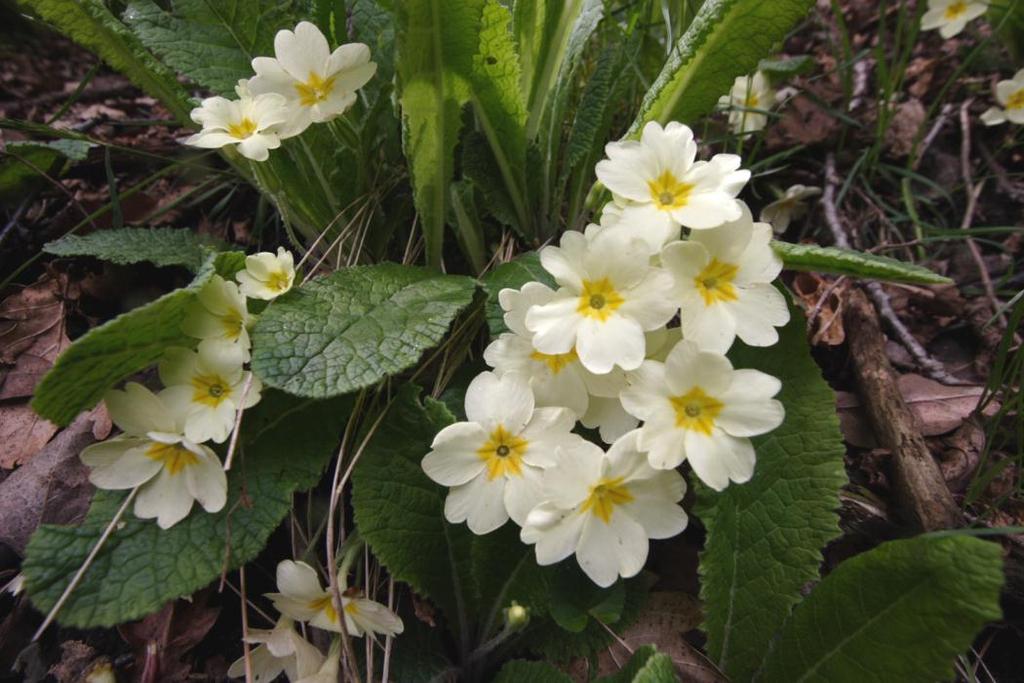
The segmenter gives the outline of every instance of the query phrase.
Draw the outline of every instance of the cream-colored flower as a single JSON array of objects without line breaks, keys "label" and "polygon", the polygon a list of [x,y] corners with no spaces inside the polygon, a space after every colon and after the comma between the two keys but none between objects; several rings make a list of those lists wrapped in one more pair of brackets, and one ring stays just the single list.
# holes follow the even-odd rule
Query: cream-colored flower
[{"label": "cream-colored flower", "polygon": [[278,94],[264,94],[251,97],[243,97],[238,100],[229,100],[220,96],[204,99],[199,107],[192,110],[191,119],[201,125],[202,130],[186,139],[185,144],[202,148],[218,148],[228,145],[237,145],[240,154],[255,161],[265,161],[269,156],[269,150],[279,148],[281,143],[277,127],[288,119],[291,114],[286,99]]},{"label": "cream-colored flower", "polygon": [[921,18],[921,29],[930,30],[938,29],[942,37],[947,39],[958,34],[966,27],[967,23],[985,13],[988,7],[988,0],[928,0],[928,9]]},{"label": "cream-colored flower", "polygon": [[294,257],[290,251],[279,246],[276,255],[268,251],[246,256],[245,269],[238,272],[235,276],[242,294],[248,297],[263,300],[272,300],[289,291],[293,287],[295,276]]},{"label": "cream-colored flower", "polygon": [[[319,650],[303,638],[294,630],[294,621],[282,616],[271,630],[261,629],[249,629],[246,642],[259,645],[250,652],[250,659],[254,683],[271,683],[283,672],[291,682],[309,676],[319,671],[324,661],[324,657]],[[243,657],[235,661],[227,671],[227,676],[231,678],[245,677],[245,662]]]},{"label": "cream-colored flower", "polygon": [[[278,611],[289,618],[307,622],[316,627],[326,630],[341,633],[341,626],[331,591],[322,586],[315,570],[304,562],[285,560],[278,564],[276,578],[279,592],[267,594]],[[346,630],[351,635],[359,637],[367,633],[375,634],[396,635],[403,631],[403,621],[385,606],[373,601],[350,596],[343,588],[342,599],[342,610],[344,614]]]},{"label": "cream-colored flower", "polygon": [[664,129],[657,122],[650,122],[644,127],[640,141],[631,140],[609,143],[605,149],[607,158],[598,162],[595,169],[598,179],[621,200],[628,200],[621,213],[621,222],[652,233],[647,241],[657,244],[678,238],[680,225],[694,229],[711,228],[739,217],[740,210],[736,197],[751,176],[749,170],[740,170],[741,157],[730,154],[719,154],[706,161],[695,161],[698,150],[691,128],[677,122],[671,122]]},{"label": "cream-colored flower", "polygon": [[735,370],[725,356],[701,350],[693,341],[684,340],[675,346],[664,363],[647,360],[640,369],[630,375],[630,387],[620,395],[625,409],[644,422],[638,433],[638,449],[646,453],[651,466],[658,469],[673,469],[686,460],[704,483],[717,490],[723,490],[730,482],[743,483],[750,479],[754,471],[755,453],[749,437],[766,433],[778,427],[785,417],[782,403],[772,398],[781,388],[780,380],[759,371],[747,369]]},{"label": "cream-colored flower", "polygon": [[185,333],[202,340],[212,340],[231,346],[239,346],[243,362],[249,360],[250,344],[248,328],[256,318],[248,312],[246,299],[240,292],[237,284],[226,280],[215,274],[208,283],[201,289],[196,298],[189,306],[182,328]]},{"label": "cream-colored flower", "polygon": [[739,134],[748,133],[760,130],[766,126],[768,118],[766,113],[775,103],[776,95],[766,75],[759,70],[751,76],[741,76],[736,78],[729,94],[721,97],[718,107],[729,110],[729,123],[734,133]]},{"label": "cream-colored flower", "polygon": [[725,354],[737,336],[751,346],[769,346],[777,342],[778,334],[775,328],[786,324],[790,316],[784,296],[771,283],[782,270],[782,262],[770,245],[772,230],[767,223],[753,223],[748,209],[744,206],[742,218],[714,229],[692,233],[690,240],[674,242],[662,251],[662,265],[674,277],[683,338],[697,343],[704,349]]},{"label": "cream-colored flower", "polygon": [[638,431],[632,431],[617,440],[606,453],[588,441],[558,451],[558,466],[545,470],[543,482],[544,502],[531,510],[521,531],[521,541],[535,545],[536,558],[539,565],[554,564],[574,553],[581,568],[599,586],[608,587],[619,577],[628,578],[639,573],[647,559],[650,539],[663,539],[678,535],[687,525],[687,516],[678,504],[685,492],[685,483],[679,472],[653,469],[637,448]]},{"label": "cream-colored flower", "polygon": [[[260,400],[261,383],[258,378],[243,370],[241,350],[236,346],[228,346],[212,340],[205,340],[199,344],[198,351],[177,347],[168,350],[159,366],[160,377],[166,388],[160,392],[161,399],[177,413],[184,415],[184,434],[190,440],[196,442],[211,440],[222,444],[230,434],[239,408],[249,408]],[[247,393],[244,388],[248,381],[250,386]]]},{"label": "cream-colored flower", "polygon": [[141,487],[134,501],[134,513],[141,518],[156,518],[160,528],[169,528],[187,516],[196,500],[207,512],[218,512],[226,503],[227,481],[221,463],[213,451],[186,438],[184,434],[184,415],[140,384],[128,383],[123,391],[113,390],[107,393],[104,399],[112,420],[124,433],[118,437],[87,447],[81,454],[81,461],[91,468],[89,479],[98,489],[119,490]]},{"label": "cream-colored flower", "polygon": [[298,679],[293,683],[335,683],[339,680],[341,651],[341,641],[339,637],[335,637],[331,643],[328,654],[319,670],[310,675]]},{"label": "cream-colored flower", "polygon": [[803,201],[821,194],[822,190],[818,187],[796,184],[789,187],[785,192],[783,196],[765,206],[760,213],[759,217],[760,221],[771,224],[773,231],[777,234],[782,234],[788,229],[791,220],[799,218],[806,214],[808,207]]},{"label": "cream-colored flower", "polygon": [[1007,121],[1020,125],[1024,125],[1024,68],[1016,72],[1012,79],[1000,81],[996,86],[995,91],[996,99],[1001,107],[992,107],[982,114],[981,118],[984,123],[989,126],[1001,124]]},{"label": "cream-colored flower", "polygon": [[370,61],[370,49],[363,43],[344,44],[332,52],[324,35],[314,24],[303,21],[296,26],[295,31],[280,30],[275,37],[275,58],[259,57],[252,60],[252,67],[256,74],[247,84],[253,93],[273,93],[285,97],[291,105],[290,119],[281,127],[282,137],[287,138],[300,133],[312,123],[324,122],[343,114],[356,100],[356,91],[368,82],[376,70],[376,64]]}]

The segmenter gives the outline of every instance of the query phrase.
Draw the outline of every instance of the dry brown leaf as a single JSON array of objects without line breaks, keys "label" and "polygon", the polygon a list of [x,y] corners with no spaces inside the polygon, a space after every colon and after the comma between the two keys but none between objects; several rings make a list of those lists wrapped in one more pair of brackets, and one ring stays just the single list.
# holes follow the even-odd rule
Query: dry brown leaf
[{"label": "dry brown leaf", "polygon": [[10,296],[0,303],[0,365],[3,373],[0,379],[0,400],[32,396],[37,383],[50,368],[58,355],[70,344],[64,326],[67,280],[65,276],[44,275],[35,283]]},{"label": "dry brown leaf", "polygon": [[842,286],[836,286],[835,280],[827,280],[816,274],[800,272],[794,275],[791,287],[808,318],[810,341],[812,345],[838,346],[846,339],[842,318],[843,309]]},{"label": "dry brown leaf", "polygon": [[926,120],[926,111],[921,101],[915,98],[899,104],[886,131],[884,140],[891,154],[896,157],[904,157],[909,154],[912,149],[919,130]]},{"label": "dry brown leaf", "polygon": [[19,402],[0,406],[0,469],[12,469],[23,463],[27,462],[45,446],[59,429],[56,425],[38,416],[28,403]]},{"label": "dry brown leaf", "polygon": [[161,610],[138,621],[118,626],[119,633],[134,650],[136,660],[134,680],[143,683],[170,683],[187,680],[192,672],[192,664],[181,660],[189,651],[200,643],[213,626],[219,615],[220,609],[206,606],[208,594],[203,590],[193,596],[191,601],[180,600],[167,603]]}]

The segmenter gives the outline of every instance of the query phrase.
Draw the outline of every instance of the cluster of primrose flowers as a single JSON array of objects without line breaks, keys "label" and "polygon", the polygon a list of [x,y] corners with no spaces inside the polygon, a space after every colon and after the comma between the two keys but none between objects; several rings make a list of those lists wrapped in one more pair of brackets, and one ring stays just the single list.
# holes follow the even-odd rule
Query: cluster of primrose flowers
[{"label": "cluster of primrose flowers", "polygon": [[[680,504],[686,485],[677,468],[686,460],[697,477],[716,490],[751,479],[756,459],[750,437],[771,431],[784,421],[783,405],[775,399],[781,381],[760,371],[734,368],[725,355],[737,337],[750,346],[771,346],[779,340],[776,328],[788,323],[790,313],[782,293],[771,284],[783,265],[770,246],[772,227],[753,220],[748,207],[736,197],[751,176],[737,155],[721,154],[699,161],[692,130],[676,121],[664,127],[652,122],[643,129],[641,140],[609,143],[595,173],[614,195],[597,224],[563,234],[559,245],[540,250],[541,264],[557,283],[557,290],[536,282],[498,294],[508,330],[489,345],[483,357],[493,369],[472,380],[465,398],[466,421],[447,426],[436,437],[421,466],[432,480],[450,488],[444,511],[446,518],[485,535],[513,519],[524,543],[534,544],[538,563],[548,566],[573,554],[586,574],[601,587],[638,573],[647,559],[649,539],[669,538],[683,531],[688,519]],[[574,433],[577,422],[597,431],[607,451]],[[667,326],[678,316],[679,327]]]},{"label": "cluster of primrose flowers", "polygon": [[342,114],[356,102],[356,91],[368,82],[376,72],[376,64],[370,61],[369,47],[361,43],[343,44],[331,53],[326,37],[313,23],[300,22],[293,31],[278,31],[274,40],[275,57],[255,57],[251,64],[256,76],[241,80],[236,88],[237,100],[215,97],[206,98],[191,114],[192,120],[203,127],[201,131],[185,140],[185,144],[205,148],[218,148],[234,144],[243,156],[256,161],[268,160],[270,150],[279,148],[282,140],[299,135],[313,123],[327,122]]}]

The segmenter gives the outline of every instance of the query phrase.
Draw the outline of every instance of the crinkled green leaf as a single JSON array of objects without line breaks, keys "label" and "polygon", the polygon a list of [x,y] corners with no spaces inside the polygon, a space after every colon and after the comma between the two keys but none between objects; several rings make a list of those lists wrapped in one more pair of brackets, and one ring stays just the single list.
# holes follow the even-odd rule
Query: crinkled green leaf
[{"label": "crinkled green leaf", "polygon": [[460,110],[469,99],[474,57],[478,47],[477,37],[484,0],[466,0],[458,2],[441,2],[437,0],[405,0],[397,4],[397,32],[398,54],[396,60],[399,100],[402,112],[403,146],[408,160],[416,205],[424,236],[427,263],[440,265],[445,224],[448,216],[449,186],[454,172],[453,154],[461,125]]},{"label": "crinkled green leaf", "polygon": [[[65,625],[80,627],[112,626],[158,610],[168,600],[189,595],[217,579],[223,571],[234,569],[257,556],[271,533],[291,509],[293,493],[316,484],[335,449],[352,403],[346,399],[298,403],[292,398],[272,391],[265,394],[261,403],[245,413],[242,437],[228,481],[228,499],[222,511],[210,514],[196,505],[186,519],[167,530],[160,529],[154,520],[138,520],[129,508],[60,612],[58,620]],[[43,525],[30,539],[22,569],[26,577],[26,590],[35,607],[44,613],[51,608],[113,517],[126,493],[102,491],[96,493],[85,521],[78,527]]]},{"label": "crinkled green leaf", "polygon": [[813,58],[809,55],[799,55],[799,56],[775,59],[764,59],[759,62],[758,69],[771,75],[778,76],[783,78],[805,73],[814,68],[815,62]]},{"label": "crinkled green leaf", "polygon": [[636,649],[628,662],[618,673],[598,679],[596,683],[678,683],[679,679],[674,665],[670,657],[658,651],[653,645],[646,645]]},{"label": "crinkled green leaf", "polygon": [[276,301],[262,314],[252,333],[252,368],[265,383],[298,396],[323,397],[344,394],[373,384],[414,365],[425,350],[438,344],[459,312],[471,302],[477,285],[470,277],[439,274],[429,269],[395,264],[382,264],[345,269],[298,287]]},{"label": "crinkled green leaf", "polygon": [[552,287],[557,286],[551,276],[541,267],[537,252],[526,252],[512,260],[498,266],[482,278],[481,282],[488,297],[486,305],[486,317],[491,335],[496,336],[508,330],[503,321],[504,313],[498,301],[498,295],[503,288],[519,289],[528,282],[537,281]]},{"label": "crinkled green leaf", "polygon": [[512,660],[505,664],[491,683],[572,683],[572,678],[550,664],[538,661]]},{"label": "crinkled green leaf", "polygon": [[59,425],[69,424],[78,413],[95,405],[107,390],[118,382],[157,362],[169,346],[190,346],[196,341],[184,333],[181,328],[188,306],[202,287],[218,269],[218,261],[238,261],[234,256],[210,254],[189,286],[169,293],[148,304],[137,308],[93,329],[78,339],[63,353],[37,386],[32,406],[39,415]]},{"label": "crinkled green leaf", "polygon": [[796,683],[818,681],[861,683],[873,681],[929,682],[955,679],[954,658],[968,649],[978,631],[987,623],[1001,618],[1000,591],[1004,581],[1001,545],[968,536],[924,536],[911,539],[892,541],[846,561],[829,574],[793,612],[765,662],[762,680],[768,683]]},{"label": "crinkled green leaf", "polygon": [[952,281],[921,266],[877,255],[834,247],[823,247],[811,244],[796,244],[772,240],[772,247],[783,260],[785,268],[793,270],[839,274],[862,278],[923,284],[947,284]]},{"label": "crinkled green leaf", "polygon": [[824,545],[839,534],[837,509],[839,488],[846,482],[843,461],[845,450],[834,409],[835,397],[808,351],[804,317],[794,309],[791,322],[781,331],[779,343],[769,348],[751,348],[737,342],[730,356],[735,367],[759,369],[782,380],[782,390],[778,397],[787,409],[784,423],[773,432],[753,439],[758,458],[752,479],[745,484],[732,484],[719,493],[699,485],[695,512],[707,528],[707,539],[700,561],[708,655],[732,680],[749,680],[758,667],[771,641],[793,606],[800,600],[802,587],[817,578]]},{"label": "crinkled green leaf", "polygon": [[205,240],[192,230],[164,228],[122,228],[95,232],[84,236],[70,235],[44,245],[43,250],[47,253],[58,256],[91,256],[118,264],[128,264],[142,262],[151,262],[158,266],[181,265],[195,272],[200,270],[209,252],[209,240]]},{"label": "crinkled green leaf", "polygon": [[174,74],[157,60],[143,45],[136,36],[109,11],[101,0],[20,0],[72,39],[99,55],[108,64],[122,73],[150,95],[158,99],[181,121],[188,121],[191,108],[186,91],[177,81]]},{"label": "crinkled green leaf", "polygon": [[697,118],[713,110],[721,96],[727,93],[737,77],[754,71],[761,59],[769,55],[797,22],[805,16],[813,4],[813,0],[706,0],[686,31],[679,39],[659,75],[647,93],[628,133],[634,137],[648,121],[657,121],[663,124],[673,120],[693,124]]}]

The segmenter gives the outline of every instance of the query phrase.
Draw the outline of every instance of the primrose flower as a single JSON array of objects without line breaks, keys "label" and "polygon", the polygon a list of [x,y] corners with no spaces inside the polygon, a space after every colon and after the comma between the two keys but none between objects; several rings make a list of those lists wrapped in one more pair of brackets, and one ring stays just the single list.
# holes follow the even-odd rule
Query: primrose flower
[{"label": "primrose flower", "polygon": [[1012,79],[1000,81],[996,86],[995,93],[997,101],[1002,107],[992,107],[982,114],[981,118],[984,123],[989,126],[1001,124],[1007,121],[1017,124],[1024,124],[1024,68],[1016,72]]},{"label": "primrose flower", "polygon": [[599,586],[608,587],[619,577],[628,578],[637,574],[646,562],[650,539],[663,539],[678,535],[687,525],[687,516],[678,503],[685,494],[685,483],[678,471],[653,469],[638,451],[638,432],[634,430],[617,440],[606,453],[592,443],[583,442],[574,447],[558,449],[559,466],[545,471],[543,489],[545,501],[530,512],[520,534],[522,542],[536,545],[535,551],[538,564],[547,565],[557,563],[574,553],[581,568]]},{"label": "primrose flower", "polygon": [[748,369],[734,370],[726,356],[701,350],[693,341],[684,340],[675,346],[664,363],[648,360],[630,378],[630,387],[620,395],[625,409],[645,423],[638,431],[637,448],[646,453],[651,466],[658,469],[673,469],[685,460],[689,461],[694,472],[704,483],[716,490],[723,490],[730,481],[741,483],[748,481],[753,474],[755,453],[749,437],[769,432],[779,426],[785,417],[782,403],[772,398],[781,388],[780,380],[759,371]]},{"label": "primrose flower", "polygon": [[502,526],[509,518],[521,525],[530,509],[538,502],[542,469],[555,464],[554,454],[556,447],[578,443],[581,439],[571,431],[575,425],[575,416],[570,409],[557,407],[535,408],[535,400],[526,378],[514,373],[500,376],[487,371],[476,376],[466,391],[465,408],[468,421],[448,425],[436,435],[429,453],[423,458],[422,469],[432,480],[451,489],[445,503],[445,516],[452,524],[466,521],[473,534],[486,534]]},{"label": "primrose flower", "polygon": [[156,518],[160,528],[169,528],[187,516],[196,500],[207,512],[218,512],[226,502],[227,480],[220,462],[212,450],[183,436],[184,415],[140,384],[128,383],[124,390],[111,390],[103,398],[113,421],[124,433],[118,437],[87,447],[80,455],[82,462],[91,468],[89,479],[98,489],[119,490],[141,487],[134,501],[134,514],[141,518]]},{"label": "primrose flower", "polygon": [[764,73],[758,70],[751,76],[741,76],[736,78],[729,94],[721,97],[719,101],[719,107],[729,109],[729,123],[734,133],[739,134],[754,132],[762,129],[766,126],[768,118],[765,112],[774,104],[776,95]]},{"label": "primrose flower", "polygon": [[364,43],[353,43],[342,45],[332,52],[325,36],[313,23],[303,21],[296,26],[295,31],[281,30],[275,36],[275,58],[257,57],[252,60],[252,67],[256,74],[247,84],[252,93],[274,93],[286,98],[293,108],[288,121],[282,128],[282,137],[290,137],[300,133],[311,124],[328,121],[344,113],[356,100],[355,92],[369,81],[376,71],[376,64],[370,61],[370,50]]},{"label": "primrose flower", "polygon": [[[341,627],[331,591],[323,587],[314,568],[301,561],[284,560],[278,564],[276,574],[277,585],[279,592],[266,594],[280,613],[294,620],[307,622],[316,627],[326,630],[341,633]],[[359,637],[367,633],[377,633],[389,635],[401,634],[404,627],[401,619],[384,605],[367,599],[350,597],[344,589],[341,598],[346,630],[351,635]]]},{"label": "primrose flower", "polygon": [[656,122],[648,122],[644,128],[639,141],[631,140],[608,143],[605,149],[607,158],[598,162],[595,169],[598,179],[613,193],[629,202],[622,211],[621,220],[652,232],[651,243],[679,238],[678,225],[694,229],[711,228],[739,217],[740,211],[736,197],[751,176],[749,170],[739,170],[740,157],[730,154],[717,154],[709,161],[695,161],[698,149],[691,128],[674,121],[663,128]]},{"label": "primrose flower", "polygon": [[190,441],[199,442],[210,440],[221,443],[227,439],[234,425],[237,409],[254,406],[260,399],[261,382],[253,375],[243,402],[243,391],[251,373],[243,371],[241,353],[238,347],[226,346],[207,339],[199,344],[198,352],[179,347],[169,348],[159,366],[160,379],[167,387],[160,392],[161,399],[176,412],[184,416],[184,434]]},{"label": "primrose flower", "polygon": [[771,224],[773,231],[777,234],[782,234],[787,230],[792,219],[800,218],[807,212],[808,208],[804,200],[817,196],[822,192],[821,188],[813,186],[805,186],[801,184],[796,184],[789,187],[782,197],[764,207],[759,216],[760,221]]},{"label": "primrose flower", "polygon": [[782,262],[770,245],[772,230],[767,223],[753,223],[749,211],[744,205],[741,219],[707,231],[694,232],[689,240],[676,242],[666,246],[662,253],[663,266],[675,279],[677,298],[681,308],[680,318],[683,337],[697,343],[704,349],[725,354],[737,336],[751,346],[769,346],[777,342],[778,334],[775,328],[786,324],[790,316],[784,296],[770,284],[782,270]]},{"label": "primrose flower", "polygon": [[202,126],[202,130],[186,139],[185,144],[202,148],[218,148],[228,145],[237,145],[240,154],[255,161],[264,161],[269,158],[269,150],[280,148],[281,140],[277,127],[289,119],[290,113],[286,99],[278,94],[263,94],[232,101],[218,96],[204,99],[199,107],[192,110],[191,119]]},{"label": "primrose flower", "polygon": [[292,253],[282,247],[278,247],[276,256],[268,251],[246,256],[245,270],[238,272],[235,277],[239,283],[240,292],[247,297],[264,300],[272,300],[290,290],[294,283],[295,276],[294,259]]},{"label": "primrose flower", "polygon": [[534,335],[532,341],[534,348],[544,354],[567,354],[574,351],[585,368],[595,374],[607,374],[617,366],[625,370],[637,368],[645,357],[645,332],[662,327],[673,317],[676,307],[668,295],[672,286],[671,277],[663,270],[650,266],[648,251],[641,240],[628,238],[623,232],[611,230],[598,233],[592,240],[577,232],[564,232],[559,247],[549,246],[540,251],[541,264],[561,286],[550,302],[529,307],[524,325]]},{"label": "primrose flower", "polygon": [[[249,653],[255,682],[260,683],[268,683],[276,679],[281,673],[285,673],[290,682],[315,674],[323,664],[324,658],[320,651],[295,631],[292,620],[286,617],[281,617],[272,629],[249,629],[246,642],[259,645]],[[227,676],[231,678],[245,677],[245,662],[243,657],[235,661],[227,671]]]},{"label": "primrose flower", "polygon": [[182,328],[185,333],[202,340],[211,340],[230,346],[236,346],[240,349],[243,362],[249,360],[250,341],[248,330],[255,318],[248,312],[246,300],[235,283],[214,275],[211,279],[200,291],[189,307]]},{"label": "primrose flower", "polygon": [[928,0],[928,9],[921,18],[921,27],[924,31],[938,29],[941,36],[947,39],[958,34],[966,27],[967,23],[987,12],[988,0]]},{"label": "primrose flower", "polygon": [[340,670],[341,642],[340,638],[336,637],[331,642],[328,654],[319,670],[308,676],[297,679],[294,683],[336,683],[339,679]]}]

